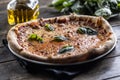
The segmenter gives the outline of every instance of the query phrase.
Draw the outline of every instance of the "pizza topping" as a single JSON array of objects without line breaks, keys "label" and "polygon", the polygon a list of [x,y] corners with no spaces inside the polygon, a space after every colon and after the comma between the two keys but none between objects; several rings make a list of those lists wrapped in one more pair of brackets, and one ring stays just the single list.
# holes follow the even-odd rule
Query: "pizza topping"
[{"label": "pizza topping", "polygon": [[67,40],[67,38],[63,36],[55,36],[54,39],[54,41],[61,42]]},{"label": "pizza topping", "polygon": [[34,40],[37,38],[37,34],[31,34],[29,38],[29,39]]},{"label": "pizza topping", "polygon": [[37,37],[37,41],[40,41],[38,42],[43,43],[43,38],[42,38],[38,36]]},{"label": "pizza topping", "polygon": [[39,42],[43,43],[43,38],[40,37],[36,34],[31,34],[29,38],[29,40],[35,40]]},{"label": "pizza topping", "polygon": [[45,24],[45,26],[46,30],[50,31],[54,31],[54,27],[49,24]]},{"label": "pizza topping", "polygon": [[91,28],[85,27],[79,27],[77,31],[77,33],[82,34],[95,35],[97,35],[97,31]]},{"label": "pizza topping", "polygon": [[73,46],[69,45],[70,46],[65,46],[60,49],[58,53],[61,54],[66,52],[69,51],[73,50],[75,48]]},{"label": "pizza topping", "polygon": [[94,29],[90,28],[86,28],[87,30],[87,34],[90,35],[97,35],[97,31]]},{"label": "pizza topping", "polygon": [[77,33],[84,34],[86,34],[87,30],[85,29],[87,28],[82,27],[78,28]]}]

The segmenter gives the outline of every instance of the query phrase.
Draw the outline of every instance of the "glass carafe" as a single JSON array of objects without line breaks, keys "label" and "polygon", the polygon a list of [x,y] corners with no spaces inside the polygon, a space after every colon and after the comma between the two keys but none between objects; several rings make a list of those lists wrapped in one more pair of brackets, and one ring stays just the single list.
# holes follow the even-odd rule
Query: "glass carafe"
[{"label": "glass carafe", "polygon": [[37,0],[12,0],[8,3],[7,7],[8,15],[8,23],[11,25],[16,25],[14,24],[25,22],[30,20],[37,19],[39,15],[39,1]]}]

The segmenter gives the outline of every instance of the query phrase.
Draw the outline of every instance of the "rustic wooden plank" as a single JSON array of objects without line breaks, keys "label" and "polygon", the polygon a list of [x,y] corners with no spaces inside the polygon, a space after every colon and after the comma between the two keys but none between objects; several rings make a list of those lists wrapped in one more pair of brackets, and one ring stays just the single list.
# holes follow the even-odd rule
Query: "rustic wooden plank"
[{"label": "rustic wooden plank", "polygon": [[7,20],[7,13],[1,13],[0,16],[0,34],[5,33],[8,29],[9,28]]},{"label": "rustic wooden plank", "polygon": [[15,60],[15,58],[7,51],[5,47],[1,47],[3,48],[0,48],[0,63],[7,62],[8,61]]},{"label": "rustic wooden plank", "polygon": [[[120,70],[118,70],[120,67],[119,63],[120,61],[120,57],[115,57],[117,58],[111,58],[105,59],[101,61],[99,61],[95,66],[94,64],[93,68],[91,68],[86,71],[86,70],[81,73],[74,78],[73,80],[100,80],[105,79],[112,78],[116,76],[119,76],[120,74]],[[16,61],[10,61],[12,62],[1,63],[0,66],[0,80],[17,80],[15,79],[20,80],[54,80],[52,79],[56,77],[52,77],[55,75],[52,76],[51,74],[51,76],[47,75],[43,74],[45,75],[39,74],[31,74],[27,72],[22,68],[20,66]]]},{"label": "rustic wooden plank", "polygon": [[0,35],[0,48],[4,46],[3,45],[2,40],[6,38],[5,35]]},{"label": "rustic wooden plank", "polygon": [[8,4],[10,0],[0,0],[0,4],[1,8],[0,6],[0,12],[7,9],[7,4]]},{"label": "rustic wooden plank", "polygon": [[[113,31],[114,31],[117,38],[118,39],[120,39],[120,24],[119,26],[115,26],[113,27]],[[120,23],[120,22],[119,21],[119,23]]]},{"label": "rustic wooden plank", "polygon": [[120,80],[120,75],[116,76],[105,79],[103,80]]},{"label": "rustic wooden plank", "polygon": [[120,57],[115,57],[117,58],[111,58],[105,59],[102,61],[97,63],[96,66],[92,66],[95,68],[93,68],[81,73],[75,78],[72,80],[101,80],[116,76],[119,76],[120,74],[120,69],[119,71],[120,65],[119,61],[120,63]]},{"label": "rustic wooden plank", "polygon": [[62,14],[58,12],[53,8],[48,7],[50,8],[46,7],[43,7],[45,8],[40,8],[40,16],[38,17],[41,17],[45,18],[54,17],[62,15]]},{"label": "rustic wooden plank", "polygon": [[115,25],[120,24],[120,15],[117,16],[112,18],[107,21],[109,21],[111,25]]},{"label": "rustic wooden plank", "polygon": [[47,5],[48,5],[53,1],[51,0],[39,0],[40,6]]},{"label": "rustic wooden plank", "polygon": [[9,62],[0,64],[0,80],[53,80],[53,78],[49,75],[35,74],[31,74],[27,72],[27,71],[22,68],[21,67],[16,61],[11,61],[13,62]]},{"label": "rustic wooden plank", "polygon": [[117,44],[115,48],[110,54],[105,57],[106,58],[118,56],[120,56],[120,49],[119,51],[120,47],[120,39],[119,41],[118,39]]}]

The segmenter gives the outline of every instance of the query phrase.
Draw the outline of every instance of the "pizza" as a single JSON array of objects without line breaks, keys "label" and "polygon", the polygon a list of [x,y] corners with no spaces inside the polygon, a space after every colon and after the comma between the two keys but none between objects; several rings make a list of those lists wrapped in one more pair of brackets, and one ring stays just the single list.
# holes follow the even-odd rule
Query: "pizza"
[{"label": "pizza", "polygon": [[72,15],[67,15],[58,17],[46,18],[42,18],[35,20],[23,23],[18,24],[11,28],[8,33],[7,36],[8,43],[11,49],[18,54],[22,56],[30,59],[44,62],[55,63],[63,63],[61,64],[68,63],[79,62],[87,60],[94,56],[96,57],[103,54],[112,48],[116,40],[112,29],[110,25],[104,18],[100,17],[90,16],[84,15],[70,14]]}]

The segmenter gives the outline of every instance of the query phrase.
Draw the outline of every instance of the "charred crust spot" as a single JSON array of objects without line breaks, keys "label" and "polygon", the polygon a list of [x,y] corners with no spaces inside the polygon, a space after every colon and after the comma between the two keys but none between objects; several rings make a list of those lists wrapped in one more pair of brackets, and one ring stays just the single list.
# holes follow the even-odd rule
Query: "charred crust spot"
[{"label": "charred crust spot", "polygon": [[54,18],[54,22],[57,22],[57,18],[58,17]]},{"label": "charred crust spot", "polygon": [[42,21],[39,21],[39,25],[42,27],[46,24]]},{"label": "charred crust spot", "polygon": [[42,28],[45,24],[44,23],[44,19],[42,18],[40,18],[39,20],[39,24]]},{"label": "charred crust spot", "polygon": [[58,18],[57,21],[59,23],[65,23],[69,22],[69,19],[65,18]]},{"label": "charred crust spot", "polygon": [[49,23],[53,24],[54,23],[54,19],[49,19]]},{"label": "charred crust spot", "polygon": [[39,23],[37,22],[33,22],[27,25],[34,29],[39,29]]},{"label": "charred crust spot", "polygon": [[40,18],[39,21],[43,21],[43,18]]}]

